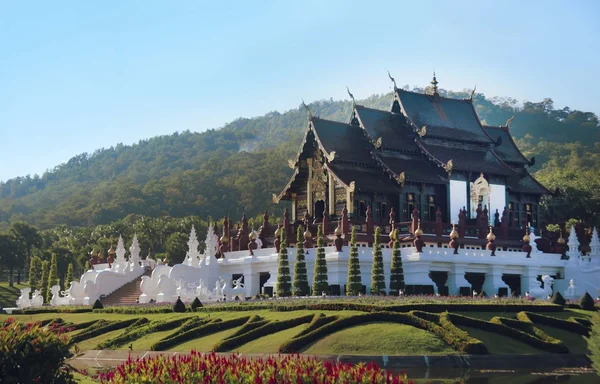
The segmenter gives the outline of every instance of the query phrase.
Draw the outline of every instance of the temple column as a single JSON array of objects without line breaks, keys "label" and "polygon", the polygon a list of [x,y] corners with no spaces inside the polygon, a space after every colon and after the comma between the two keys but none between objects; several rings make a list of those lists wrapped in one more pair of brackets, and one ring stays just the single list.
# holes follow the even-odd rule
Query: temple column
[{"label": "temple column", "polygon": [[251,268],[246,268],[244,272],[244,285],[246,292],[246,297],[251,297],[256,295],[260,293],[259,290],[260,281],[259,274]]},{"label": "temple column", "polygon": [[310,159],[307,159],[308,168],[307,189],[307,210],[310,216],[313,216],[314,207],[313,206],[313,201],[311,183],[313,174],[312,167],[313,163],[313,159],[308,158]]},{"label": "temple column", "polygon": [[528,266],[523,268],[523,272],[521,275],[521,293],[523,297],[526,292],[530,292],[531,289],[536,288],[540,286],[536,281],[539,274],[539,267],[532,267]]},{"label": "temple column", "polygon": [[297,212],[297,195],[296,193],[292,193],[292,200],[291,198],[292,206],[292,222],[296,222]]},{"label": "temple column", "polygon": [[329,204],[328,211],[330,216],[336,215],[335,214],[335,183],[332,172],[328,172],[328,183],[329,201],[328,206]]},{"label": "temple column", "polygon": [[351,214],[353,218],[354,216],[354,209],[353,192],[351,192],[348,188],[346,191],[346,207],[350,216]]},{"label": "temple column", "polygon": [[489,297],[493,297],[497,293],[500,288],[507,288],[507,295],[510,296],[510,289],[502,279],[503,267],[495,265],[490,265],[488,271],[485,276],[485,280],[482,289]]},{"label": "temple column", "polygon": [[457,263],[452,265],[451,269],[448,273],[448,277],[447,284],[450,296],[458,296],[460,293],[460,287],[467,287],[470,289],[472,288],[470,283],[465,279],[466,268],[466,264],[459,264]]}]

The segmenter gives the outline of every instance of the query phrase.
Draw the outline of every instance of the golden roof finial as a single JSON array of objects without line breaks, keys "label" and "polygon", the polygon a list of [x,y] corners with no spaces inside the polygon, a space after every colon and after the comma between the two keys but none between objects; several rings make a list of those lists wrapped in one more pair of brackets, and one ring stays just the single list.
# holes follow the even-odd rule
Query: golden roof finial
[{"label": "golden roof finial", "polygon": [[430,83],[432,86],[433,87],[432,90],[434,96],[437,95],[438,95],[438,82],[436,78],[435,69],[433,73],[433,78],[431,82]]},{"label": "golden roof finial", "polygon": [[450,236],[451,239],[455,239],[459,237],[459,234],[457,230],[456,229],[456,224],[453,224],[453,228],[449,236]]},{"label": "golden roof finial", "polygon": [[490,241],[494,241],[496,238],[495,234],[493,232],[493,227],[491,226],[489,226],[489,232],[487,236],[487,240]]},{"label": "golden roof finial", "polygon": [[422,231],[420,223],[420,219],[418,222],[418,227],[416,231],[415,232],[415,236],[420,237],[418,236],[422,236],[424,232]]}]

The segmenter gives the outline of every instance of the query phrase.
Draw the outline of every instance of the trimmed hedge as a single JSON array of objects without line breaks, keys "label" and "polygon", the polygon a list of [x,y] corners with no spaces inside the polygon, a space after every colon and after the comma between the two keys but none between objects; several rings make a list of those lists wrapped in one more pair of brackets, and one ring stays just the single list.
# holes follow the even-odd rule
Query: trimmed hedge
[{"label": "trimmed hedge", "polygon": [[165,350],[182,343],[182,342],[198,338],[214,332],[218,332],[240,326],[247,322],[250,316],[245,316],[240,318],[224,321],[216,320],[207,324],[194,328],[184,332],[178,332],[178,334],[168,339],[162,340],[152,345],[150,349],[154,351]]},{"label": "trimmed hedge", "polygon": [[439,316],[439,324],[448,334],[446,338],[452,337],[452,342],[450,344],[460,351],[472,354],[489,354],[489,351],[483,342],[477,339],[472,337],[466,332],[458,328],[450,321],[448,311]]},{"label": "trimmed hedge", "polygon": [[472,354],[486,354],[487,350],[482,342],[476,343],[470,343],[462,338],[462,334],[455,334],[440,326],[410,314],[404,313],[395,313],[384,311],[341,318],[327,324],[309,333],[286,342],[280,346],[279,353],[291,353],[300,351],[310,344],[326,336],[349,327],[374,322],[391,322],[409,325],[431,332],[442,338],[445,342],[461,351]]},{"label": "trimmed hedge", "polygon": [[594,300],[588,292],[586,292],[580,299],[579,304],[580,308],[586,310],[592,311],[596,309]]},{"label": "trimmed hedge", "polygon": [[409,313],[420,318],[437,324],[440,320],[440,314],[427,312],[419,311],[411,311]]},{"label": "trimmed hedge", "polygon": [[93,311],[95,309],[103,309],[104,307],[100,300],[98,298],[94,303],[92,307]]},{"label": "trimmed hedge", "polygon": [[133,324],[140,319],[134,318],[126,320],[118,321],[108,321],[100,320],[92,329],[88,328],[77,334],[72,336],[69,341],[70,344],[73,344],[95,337],[104,333],[122,329],[127,327]]},{"label": "trimmed hedge", "polygon": [[[147,334],[174,329],[180,327],[188,319],[184,318],[185,319],[178,319],[170,321],[155,321],[135,330],[131,330],[111,339],[99,344],[95,349],[113,349],[124,345],[138,339]],[[134,322],[128,329],[135,325]]]},{"label": "trimmed hedge", "polygon": [[308,326],[292,338],[299,337],[309,333],[321,327],[322,326],[338,319],[337,315],[328,317],[321,313],[322,314],[315,314]]},{"label": "trimmed hedge", "polygon": [[76,324],[69,324],[69,326],[68,326],[71,330],[72,331],[80,330],[88,328],[93,325],[99,322],[101,320],[93,320],[85,322]]},{"label": "trimmed hedge", "polygon": [[493,317],[489,322],[503,325],[522,331],[548,344],[544,347],[550,352],[557,353],[568,353],[569,351],[567,346],[560,340],[552,337],[537,327],[531,322],[523,322],[513,319],[501,317]]},{"label": "trimmed hedge", "polygon": [[580,319],[588,322],[590,326],[586,326],[578,322],[579,318],[574,318],[572,317],[567,320],[560,319],[551,317],[529,312],[519,312],[517,315],[517,319],[523,322],[530,322],[536,324],[540,324],[562,329],[585,336],[589,335],[591,323],[590,320]]},{"label": "trimmed hedge", "polygon": [[192,311],[196,311],[199,308],[203,307],[203,305],[199,299],[200,298],[196,297],[190,306],[190,307]]},{"label": "trimmed hedge", "polygon": [[126,328],[122,334],[126,334],[140,328],[141,327],[149,323],[150,322],[148,318],[142,317],[144,318],[140,318],[132,324]]},{"label": "trimmed hedge", "polygon": [[569,317],[568,320],[570,322],[575,322],[580,324],[587,328],[591,328],[593,323],[588,319],[576,317]]},{"label": "trimmed hedge", "polygon": [[551,303],[563,306],[566,304],[566,301],[559,291],[556,291],[553,295],[550,301]]},{"label": "trimmed hedge", "polygon": [[557,353],[568,353],[568,349],[564,345],[561,347],[551,343],[547,342],[519,329],[510,327],[501,323],[495,323],[460,315],[450,313],[448,315],[451,322],[457,325],[467,326],[502,335],[516,339],[533,347]]},{"label": "trimmed hedge", "polygon": [[238,330],[235,333],[225,339],[233,338],[244,334],[245,333],[260,327],[268,323],[270,321],[262,319],[260,316],[256,315],[252,315],[244,325]]},{"label": "trimmed hedge", "polygon": [[64,324],[64,320],[61,318],[57,318],[53,319],[48,319],[40,321],[40,326],[44,327],[52,323],[59,324]]},{"label": "trimmed hedge", "polygon": [[187,309],[185,305],[181,300],[179,297],[173,306],[173,312],[179,313],[183,313],[187,311]]},{"label": "trimmed hedge", "polygon": [[19,310],[13,310],[11,315],[32,315],[39,314],[60,313],[88,313],[93,311],[90,307],[78,307],[62,306],[57,307],[42,308]]},{"label": "trimmed hedge", "polygon": [[308,323],[313,319],[314,315],[307,315],[286,320],[268,322],[267,324],[238,336],[226,339],[216,344],[213,348],[213,352],[222,352],[233,349],[261,337],[287,329],[295,327],[304,323]]},{"label": "trimmed hedge", "polygon": [[145,307],[131,306],[117,306],[101,309],[93,310],[94,313],[104,313],[127,314],[151,314],[170,313],[174,312],[172,306]]}]

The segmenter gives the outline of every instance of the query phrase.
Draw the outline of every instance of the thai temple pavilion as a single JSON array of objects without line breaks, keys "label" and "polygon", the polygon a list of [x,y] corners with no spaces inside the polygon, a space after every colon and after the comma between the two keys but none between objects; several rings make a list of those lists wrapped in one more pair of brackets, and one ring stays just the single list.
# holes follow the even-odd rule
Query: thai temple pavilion
[{"label": "thai temple pavilion", "polygon": [[394,79],[394,91],[390,109],[386,111],[369,108],[356,104],[351,94],[353,109],[347,123],[325,120],[312,115],[308,109],[308,123],[301,146],[295,158],[288,162],[294,173],[279,195],[273,195],[273,201],[291,200],[292,223],[310,218],[311,223],[320,222],[324,217],[332,223],[346,214],[351,224],[364,223],[368,218],[376,225],[391,225],[411,232],[410,224],[420,220],[423,229],[442,223],[444,235],[450,231],[452,223],[460,223],[462,234],[482,238],[488,233],[488,225],[504,228],[505,236],[520,240],[527,226],[539,227],[540,219],[538,205],[542,196],[551,193],[530,175],[527,169],[535,161],[526,159],[516,146],[509,129],[510,120],[503,126],[487,126],[482,124],[473,105],[473,92],[467,100],[443,97],[438,93],[437,81],[434,73],[431,90],[427,95],[397,88]]}]

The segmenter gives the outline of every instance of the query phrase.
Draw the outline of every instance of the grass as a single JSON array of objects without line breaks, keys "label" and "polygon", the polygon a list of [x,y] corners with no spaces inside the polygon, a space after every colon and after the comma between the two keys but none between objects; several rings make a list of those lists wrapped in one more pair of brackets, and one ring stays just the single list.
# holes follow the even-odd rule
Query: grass
[{"label": "grass", "polygon": [[346,354],[369,355],[435,355],[456,354],[456,351],[434,335],[428,332],[411,326],[393,323],[375,323],[352,327],[327,336],[313,344],[302,353],[315,354]]},{"label": "grass", "polygon": [[586,354],[588,353],[587,346],[587,342],[583,336],[569,331],[557,328],[539,324],[536,324],[536,328],[537,327],[551,336],[562,341],[569,349],[569,353],[577,353]]},{"label": "grass", "polygon": [[171,351],[175,351],[188,352],[193,349],[203,352],[210,352],[215,344],[228,337],[234,334],[241,327],[237,327],[232,329],[226,330],[209,335],[199,338],[191,340],[185,343],[181,344],[169,349]]},{"label": "grass", "polygon": [[457,327],[467,332],[471,336],[483,342],[486,346],[491,354],[536,354],[547,353],[547,352],[530,346],[512,338],[503,336],[490,332],[485,331],[475,328],[464,326],[459,326]]},{"label": "grass", "polygon": [[277,353],[280,345],[284,342],[292,338],[306,327],[306,323],[301,325],[268,335],[266,335],[241,346],[235,350],[244,353]]},{"label": "grass", "polygon": [[20,289],[24,288],[29,286],[25,284],[17,284],[15,283],[13,287],[9,286],[8,282],[2,282],[0,285],[0,307],[5,308],[9,308],[16,307],[16,301],[20,295]]}]

